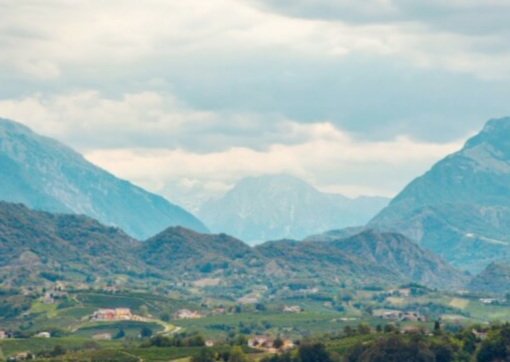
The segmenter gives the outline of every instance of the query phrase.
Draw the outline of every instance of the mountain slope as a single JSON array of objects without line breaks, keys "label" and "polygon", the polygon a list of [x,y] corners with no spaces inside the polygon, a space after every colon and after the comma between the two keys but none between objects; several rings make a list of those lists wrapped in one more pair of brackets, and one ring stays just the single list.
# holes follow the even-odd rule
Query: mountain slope
[{"label": "mountain slope", "polygon": [[170,228],[155,236],[140,245],[136,253],[147,264],[163,271],[170,272],[177,275],[184,272],[196,272],[205,270],[209,273],[217,270],[233,268],[248,269],[256,264],[260,265],[259,256],[247,245],[241,241],[224,234],[216,235],[202,234],[179,227]]},{"label": "mountain slope", "polygon": [[318,237],[311,241],[296,242],[286,241],[270,242],[256,247],[256,250],[266,257],[278,260],[284,265],[296,270],[305,269],[324,278],[333,276],[343,278],[347,277],[361,281],[387,283],[388,281],[397,282],[412,281],[439,288],[460,287],[466,283],[467,277],[453,268],[441,259],[429,252],[423,250],[413,242],[402,235],[391,233],[380,233],[371,230],[367,230],[355,235],[333,240],[328,234],[322,242]]},{"label": "mountain slope", "polygon": [[468,289],[472,291],[484,293],[493,293],[501,295],[507,295],[510,291],[510,264],[508,264],[493,262],[481,273],[472,280],[468,286]]},{"label": "mountain slope", "polygon": [[492,261],[500,259],[507,259],[510,255],[510,118],[489,121],[482,132],[468,141],[462,150],[447,157],[438,163],[427,173],[410,184],[379,214],[370,223],[370,227],[394,230],[405,234],[426,248],[432,250],[457,266],[474,271],[479,271]]},{"label": "mountain slope", "polygon": [[78,274],[83,278],[87,276],[107,275],[117,273],[132,273],[143,272],[145,268],[132,253],[132,249],[139,243],[118,229],[104,226],[87,217],[74,215],[60,215],[30,210],[25,205],[0,202],[0,265],[0,275],[4,274],[3,279],[10,277],[18,277],[25,274],[24,278],[30,278],[26,274],[43,272],[70,273]]},{"label": "mountain slope", "polygon": [[218,280],[225,286],[241,287],[249,285],[280,283],[284,280],[317,278],[324,282],[337,284],[339,280],[350,281],[363,284],[378,284],[393,285],[410,281],[414,281],[437,287],[459,286],[463,280],[462,276],[439,259],[423,251],[416,245],[400,235],[366,232],[347,238],[324,242],[276,241],[253,248],[239,240],[224,234],[217,235],[203,234],[179,227],[170,228],[144,242],[134,240],[117,228],[107,227],[85,216],[55,214],[30,210],[25,205],[0,202],[0,286],[14,286],[40,284],[47,275],[79,283],[85,280],[130,280],[129,286],[155,282],[193,282],[207,278]]},{"label": "mountain slope", "polygon": [[364,224],[388,203],[388,199],[363,197],[352,199],[339,195],[321,193],[308,184],[294,177],[285,175],[246,178],[241,181],[221,199],[207,202],[197,215],[215,232],[225,232],[248,242],[258,242],[284,238],[301,239],[309,235],[333,229]]},{"label": "mountain slope", "polygon": [[120,227],[132,236],[142,239],[152,236],[170,226],[182,226],[201,231],[207,231],[204,225],[189,213],[159,197],[114,176],[88,162],[80,155],[69,148],[51,139],[39,136],[26,127],[11,121],[0,119],[0,167],[3,171],[0,175],[0,200],[17,203],[22,203],[32,208],[52,212],[83,214],[109,225]]}]

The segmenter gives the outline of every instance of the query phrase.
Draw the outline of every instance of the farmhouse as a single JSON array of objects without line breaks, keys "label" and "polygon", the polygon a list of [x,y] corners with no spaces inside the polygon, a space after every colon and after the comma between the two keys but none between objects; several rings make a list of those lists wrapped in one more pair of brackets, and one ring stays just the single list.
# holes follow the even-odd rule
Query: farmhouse
[{"label": "farmhouse", "polygon": [[187,319],[199,319],[203,317],[198,312],[194,311],[193,312],[187,309],[182,309],[178,311],[173,315],[174,319],[182,319],[180,320]]},{"label": "farmhouse", "polygon": [[99,341],[108,341],[112,340],[112,335],[108,333],[103,333],[105,334],[97,334],[92,337],[94,340]]},{"label": "farmhouse", "polygon": [[401,319],[402,321],[421,322],[426,322],[426,318],[418,312],[406,312],[402,318]]},{"label": "farmhouse", "polygon": [[292,307],[285,306],[283,310],[284,312],[293,313],[301,313],[303,311],[301,307],[299,306],[290,306]]},{"label": "farmhouse", "polygon": [[281,346],[278,348],[275,347],[275,339],[264,336],[256,336],[248,340],[248,346],[252,348],[262,349],[269,352],[286,351],[291,349],[295,347],[295,345],[293,341],[289,339],[285,339],[281,340]]},{"label": "farmhouse", "polygon": [[258,302],[258,297],[253,295],[249,295],[238,299],[238,303],[242,304],[243,305],[257,304]]},{"label": "farmhouse", "polygon": [[8,334],[7,331],[3,330],[0,330],[0,340],[2,339],[6,339],[8,338]]},{"label": "farmhouse", "polygon": [[98,321],[124,320],[133,320],[133,315],[130,309],[126,308],[118,308],[116,309],[100,309],[93,314],[92,319]]},{"label": "farmhouse", "polygon": [[480,302],[485,305],[490,305],[495,303],[499,301],[498,300],[493,298],[483,298],[479,300],[481,301]]},{"label": "farmhouse", "polygon": [[272,349],[274,346],[274,339],[269,338],[265,336],[256,336],[248,340],[248,346],[252,348],[267,349]]},{"label": "farmhouse", "polygon": [[487,338],[488,333],[486,332],[479,332],[476,330],[472,330],[472,334],[478,339],[483,341],[484,340]]},{"label": "farmhouse", "polygon": [[398,321],[421,322],[426,322],[426,317],[422,315],[418,312],[406,312],[395,310],[374,310],[373,315],[375,317],[381,318],[385,320]]}]

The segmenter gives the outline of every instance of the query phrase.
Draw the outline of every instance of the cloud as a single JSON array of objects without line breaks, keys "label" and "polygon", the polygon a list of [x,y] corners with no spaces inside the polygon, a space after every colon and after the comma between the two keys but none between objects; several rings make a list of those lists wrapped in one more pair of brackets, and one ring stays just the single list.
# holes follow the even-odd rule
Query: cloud
[{"label": "cloud", "polygon": [[244,147],[231,148],[224,151],[200,154],[180,149],[174,150],[151,150],[145,149],[125,150],[98,150],[87,153],[86,157],[93,162],[123,177],[127,178],[155,191],[165,189],[167,197],[172,198],[172,190],[164,186],[182,180],[193,183],[194,188],[209,189],[211,195],[230,188],[243,176],[286,173],[292,174],[307,180],[323,190],[342,193],[354,196],[362,194],[383,195],[393,195],[408,183],[410,179],[425,171],[439,159],[461,147],[461,143],[441,144],[424,144],[402,137],[390,142],[357,142],[329,123],[310,125],[294,125],[311,136],[302,144],[275,144],[265,150],[257,150]]},{"label": "cloud", "polygon": [[405,135],[395,136],[389,141],[360,140],[327,120],[305,123],[274,114],[262,114],[226,113],[196,110],[169,93],[144,92],[125,95],[119,98],[106,97],[95,91],[85,91],[49,97],[36,95],[19,100],[0,101],[0,115],[22,122],[41,134],[55,138],[84,152],[87,158],[115,174],[155,191],[162,190],[172,197],[172,186],[181,191],[192,186],[205,195],[213,195],[226,190],[244,176],[262,174],[289,173],[306,179],[324,190],[348,193],[354,195],[363,193],[393,195],[411,179],[423,172],[436,161],[461,146],[458,142],[438,143],[417,141]]},{"label": "cloud", "polygon": [[108,148],[185,149],[203,153],[244,146],[254,149],[264,149],[276,142],[282,144],[296,144],[314,136],[294,122],[273,114],[254,114],[202,111],[193,109],[170,94],[164,94],[149,92],[126,94],[119,98],[104,97],[97,91],[82,91],[69,94],[54,96],[35,95],[18,100],[8,100],[0,101],[0,114],[4,117],[22,122],[38,132],[64,141],[83,151],[92,148]]},{"label": "cloud", "polygon": [[507,19],[510,8],[510,4],[505,0],[492,0],[488,1],[474,0],[455,0],[451,1],[431,0],[370,0],[364,1],[342,0],[247,0],[254,4],[262,4],[283,14],[301,18],[320,19],[350,23],[361,24],[401,23],[408,22],[421,23],[431,27],[456,33],[475,34],[487,34],[501,32],[507,32],[510,28]]},{"label": "cloud", "polygon": [[[203,1],[190,0],[184,4],[160,0],[149,0],[142,2],[131,0],[114,0],[100,3],[84,0],[47,0],[10,2],[2,4],[0,15],[0,63],[7,72],[17,72],[22,76],[44,80],[72,77],[100,78],[119,67],[124,73],[154,64],[177,64],[180,60],[198,57],[206,61],[221,59],[226,61],[249,57],[261,57],[265,54],[283,54],[314,59],[340,58],[350,54],[371,54],[375,56],[389,56],[407,60],[418,66],[438,67],[454,72],[464,72],[484,78],[492,79],[510,76],[508,28],[506,20],[509,8],[504,2],[494,1],[478,6],[476,1],[441,2],[437,1],[375,0],[362,2],[350,0],[333,1],[329,0],[314,1],[308,0],[286,1],[260,0],[279,13],[254,6],[254,1],[224,0]],[[484,24],[491,24],[496,29],[483,31],[488,26],[480,25],[481,30],[475,33],[453,31],[465,23],[466,28],[472,29],[478,17],[484,19]],[[444,19],[444,24],[453,24],[450,29],[429,29],[435,19]],[[351,22],[359,18],[365,21]]]}]

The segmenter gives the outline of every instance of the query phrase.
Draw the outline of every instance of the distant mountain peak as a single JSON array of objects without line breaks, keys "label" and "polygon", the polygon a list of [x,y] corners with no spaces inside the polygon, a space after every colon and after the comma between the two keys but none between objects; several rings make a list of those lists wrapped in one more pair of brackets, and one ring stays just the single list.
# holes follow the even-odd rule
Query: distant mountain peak
[{"label": "distant mountain peak", "polygon": [[215,232],[225,232],[248,242],[253,243],[286,238],[295,239],[301,239],[310,235],[324,232],[328,230],[365,224],[370,218],[387,204],[389,200],[384,198],[373,198],[367,197],[351,199],[339,194],[329,194],[321,192],[306,182],[296,177],[285,174],[278,174],[244,178],[220,199],[210,201],[204,205],[197,215]]},{"label": "distant mountain peak", "polygon": [[[510,161],[510,117],[506,118],[495,119],[488,121],[483,130],[479,134],[468,140],[462,152],[469,155],[470,151],[482,147],[486,154],[483,154],[484,159],[482,161],[487,159],[487,155],[499,160]],[[481,154],[484,151],[480,151]]]}]

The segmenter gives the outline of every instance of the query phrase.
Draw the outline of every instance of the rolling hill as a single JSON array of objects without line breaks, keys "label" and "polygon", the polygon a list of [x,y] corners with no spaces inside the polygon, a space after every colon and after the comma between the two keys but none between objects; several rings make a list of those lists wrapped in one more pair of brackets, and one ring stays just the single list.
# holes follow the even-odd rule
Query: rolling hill
[{"label": "rolling hill", "polygon": [[60,279],[80,283],[103,279],[115,280],[128,278],[143,284],[156,280],[163,282],[174,281],[192,282],[206,278],[216,278],[226,285],[280,283],[293,278],[314,278],[326,283],[337,283],[341,280],[364,284],[397,284],[411,281],[439,287],[457,287],[465,281],[463,275],[447,265],[442,260],[423,250],[402,236],[389,233],[365,232],[353,236],[332,241],[273,241],[253,248],[241,241],[225,234],[213,235],[199,233],[179,227],[172,227],[143,242],[133,239],[119,229],[105,226],[85,216],[56,214],[31,210],[23,205],[0,202],[0,284],[5,286],[38,284],[47,279]]}]

